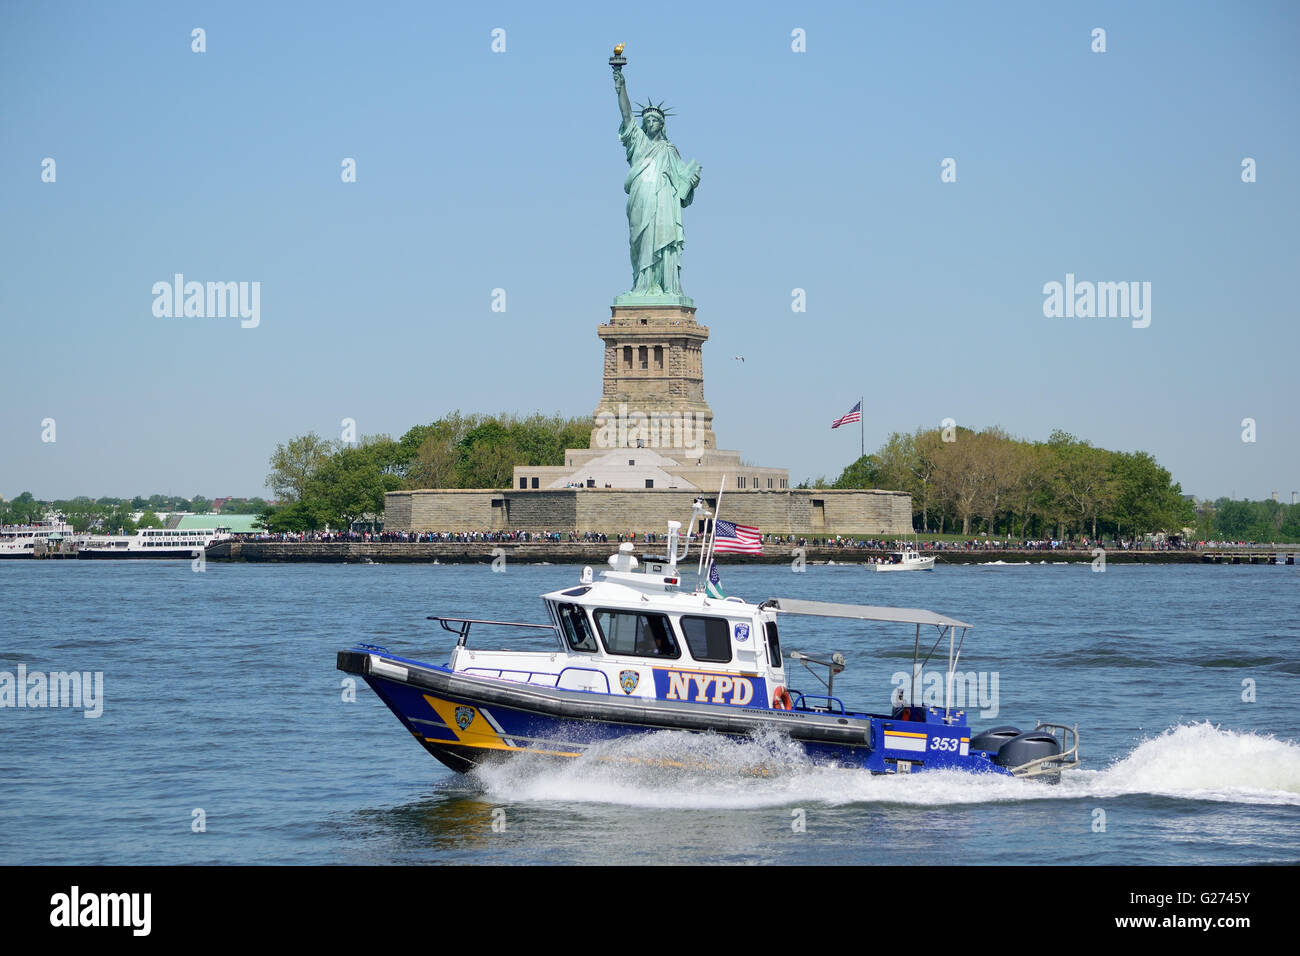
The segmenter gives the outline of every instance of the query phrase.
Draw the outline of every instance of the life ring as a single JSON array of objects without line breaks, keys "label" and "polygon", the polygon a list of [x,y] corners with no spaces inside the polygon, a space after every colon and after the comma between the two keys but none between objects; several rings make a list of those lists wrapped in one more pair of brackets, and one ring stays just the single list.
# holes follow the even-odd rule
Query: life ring
[{"label": "life ring", "polygon": [[790,696],[784,686],[778,685],[774,691],[772,705],[772,709],[789,710],[793,710],[793,704]]}]

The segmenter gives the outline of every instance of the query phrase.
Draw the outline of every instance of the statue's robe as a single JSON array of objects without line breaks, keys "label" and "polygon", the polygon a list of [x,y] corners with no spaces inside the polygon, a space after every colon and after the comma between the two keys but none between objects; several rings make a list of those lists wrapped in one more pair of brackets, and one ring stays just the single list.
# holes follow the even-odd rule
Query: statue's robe
[{"label": "statue's robe", "polygon": [[[628,197],[626,206],[630,235],[630,251],[635,283],[639,285],[642,274],[653,267],[665,248],[674,244],[685,245],[681,210],[693,201],[692,172],[697,169],[696,164],[683,162],[676,147],[665,139],[651,140],[636,121],[620,125],[619,136],[625,147],[630,169],[623,185]],[[664,283],[676,284],[676,275],[661,277]]]}]

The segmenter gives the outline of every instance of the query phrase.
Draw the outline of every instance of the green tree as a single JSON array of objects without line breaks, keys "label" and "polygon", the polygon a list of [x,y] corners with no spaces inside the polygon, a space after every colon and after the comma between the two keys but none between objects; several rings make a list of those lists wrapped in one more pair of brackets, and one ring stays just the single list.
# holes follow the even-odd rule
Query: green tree
[{"label": "green tree", "polygon": [[1096,538],[1098,518],[1101,514],[1110,510],[1115,503],[1119,485],[1114,472],[1111,452],[1099,449],[1058,429],[1050,435],[1047,445],[1055,457],[1054,491],[1058,499],[1059,508],[1080,531],[1087,532],[1090,524],[1092,537]]},{"label": "green tree", "polygon": [[111,534],[130,535],[136,532],[136,524],[130,519],[131,510],[128,503],[122,502],[103,514],[100,520],[100,530],[105,534]]},{"label": "green tree", "polygon": [[1147,533],[1158,531],[1177,532],[1196,519],[1191,504],[1183,499],[1180,485],[1172,482],[1170,473],[1159,465],[1151,455],[1145,452],[1126,453],[1120,452],[1113,455],[1114,472],[1116,480],[1116,494],[1113,508],[1119,531],[1138,538]]},{"label": "green tree", "polygon": [[308,503],[300,500],[278,507],[269,507],[261,513],[261,523],[264,529],[273,533],[285,533],[311,531],[321,528],[326,522],[313,509]]},{"label": "green tree", "polygon": [[313,432],[292,439],[286,444],[278,444],[270,459],[271,472],[267,475],[266,484],[278,499],[288,501],[301,499],[309,482],[317,471],[329,458],[335,446]]},{"label": "green tree", "polygon": [[868,489],[879,488],[884,489],[888,487],[888,480],[884,475],[879,455],[866,455],[849,464],[831,486],[837,489]]},{"label": "green tree", "polygon": [[381,466],[382,455],[365,446],[341,449],[318,467],[304,489],[302,501],[314,514],[327,520],[330,526],[345,530],[355,521],[367,514],[382,515],[384,510],[384,494],[398,488],[401,482],[396,475],[385,472]]},{"label": "green tree", "polygon": [[31,492],[25,491],[9,502],[4,511],[3,523],[10,524],[31,524],[41,519],[45,511],[45,506],[34,498]]}]

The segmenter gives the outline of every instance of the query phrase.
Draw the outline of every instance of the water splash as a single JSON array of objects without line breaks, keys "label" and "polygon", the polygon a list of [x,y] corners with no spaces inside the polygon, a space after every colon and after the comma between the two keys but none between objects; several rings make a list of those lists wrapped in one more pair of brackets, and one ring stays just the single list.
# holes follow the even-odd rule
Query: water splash
[{"label": "water splash", "polygon": [[946,771],[878,776],[856,769],[813,764],[798,744],[776,733],[739,740],[708,734],[662,732],[595,745],[578,759],[563,762],[527,756],[477,770],[470,779],[492,799],[505,801],[609,804],[662,809],[752,809],[776,806],[872,804],[922,807],[1044,800],[1105,799],[1140,793],[1211,801],[1300,806],[1300,745],[1260,734],[1224,730],[1207,723],[1176,726],[1142,743],[1105,769],[1065,771],[1059,786],[995,775]]},{"label": "water splash", "polygon": [[1296,743],[1254,733],[1225,730],[1207,722],[1173,727],[1157,737],[1145,741],[1127,755],[1099,773],[1093,789],[1099,795],[1136,792],[1232,802],[1300,805],[1300,747]]}]

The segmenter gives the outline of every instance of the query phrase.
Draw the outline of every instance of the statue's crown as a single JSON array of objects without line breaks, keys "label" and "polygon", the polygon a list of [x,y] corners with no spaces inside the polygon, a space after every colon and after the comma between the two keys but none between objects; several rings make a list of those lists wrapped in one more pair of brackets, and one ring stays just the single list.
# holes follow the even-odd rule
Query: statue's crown
[{"label": "statue's crown", "polygon": [[657,105],[648,100],[647,104],[640,106],[640,115],[644,117],[648,113],[657,113],[662,119],[674,115],[671,111],[671,108],[665,108],[662,102]]}]

